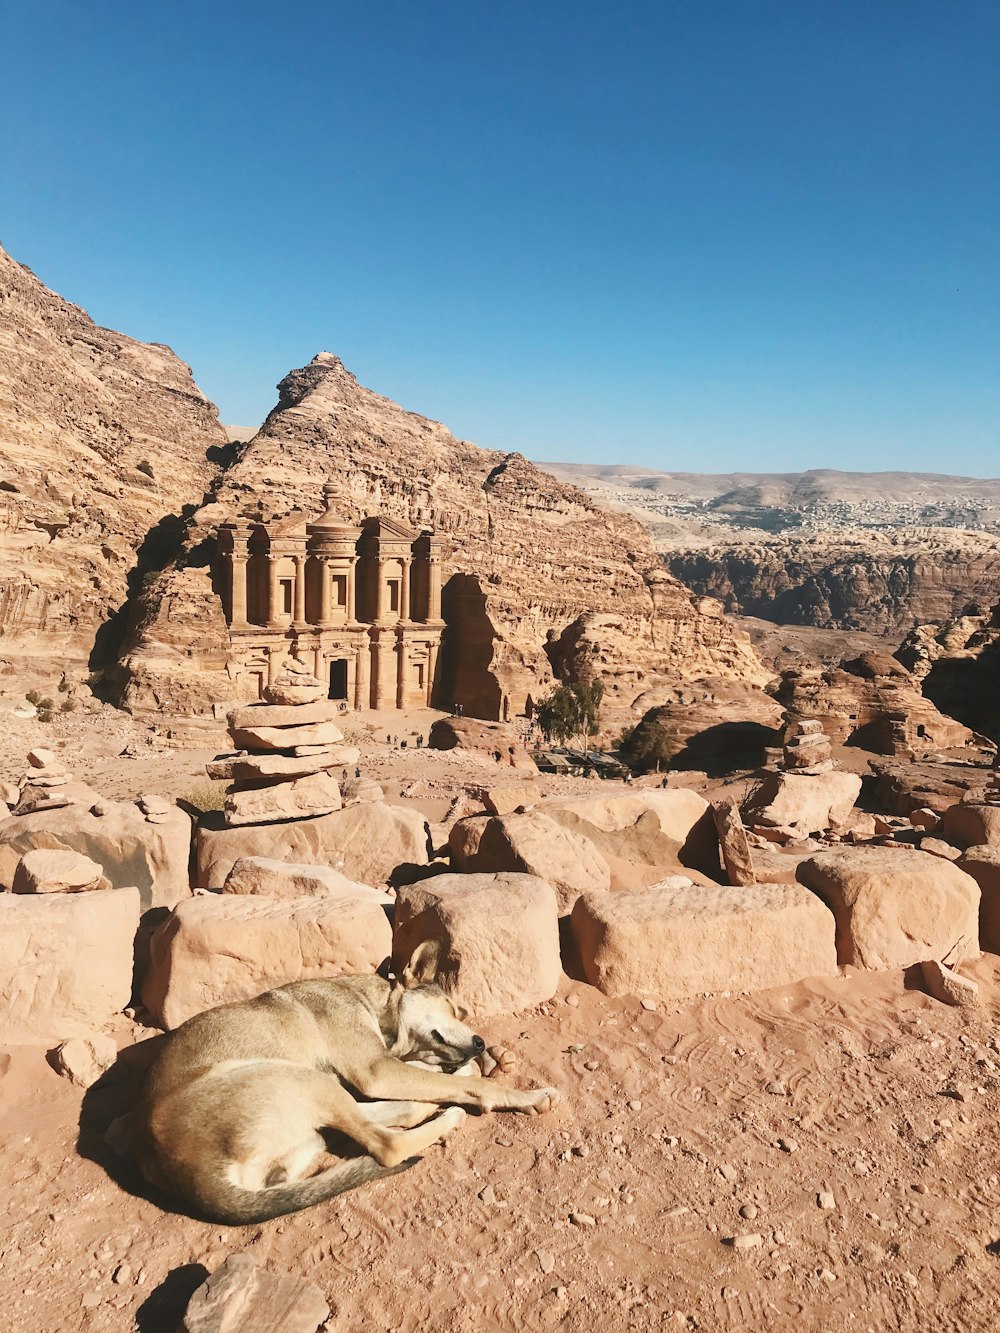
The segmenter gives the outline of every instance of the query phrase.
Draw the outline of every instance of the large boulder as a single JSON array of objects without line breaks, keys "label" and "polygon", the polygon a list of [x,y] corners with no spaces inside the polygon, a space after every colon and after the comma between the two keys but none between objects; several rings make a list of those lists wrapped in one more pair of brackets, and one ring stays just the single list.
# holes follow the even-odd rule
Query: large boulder
[{"label": "large boulder", "polygon": [[429,863],[428,832],[424,817],[412,809],[376,802],[352,805],[329,815],[280,824],[226,828],[218,815],[205,815],[197,831],[196,886],[220,890],[240,857],[262,857],[299,863],[331,866],[353,881],[384,886]]},{"label": "large boulder", "polygon": [[471,870],[484,834],[492,822],[493,816],[486,814],[475,814],[458,818],[448,831],[448,853],[453,867],[462,870]]},{"label": "large boulder", "polygon": [[0,1033],[7,1044],[45,1043],[49,1045],[78,1036],[89,1036],[128,1004],[132,990],[134,938],[139,924],[140,896],[135,887],[68,894],[0,895]]},{"label": "large boulder", "polygon": [[833,771],[811,775],[782,772],[772,772],[765,774],[758,787],[743,805],[742,815],[746,825],[784,829],[791,836],[800,838],[844,825],[849,820],[862,786],[862,778],[854,773]]},{"label": "large boulder", "polygon": [[806,977],[835,974],[837,966],[834,919],[820,901],[797,885],[762,884],[736,889],[714,885],[696,885],[682,877],[673,877],[656,886],[609,894],[584,894],[577,900],[570,923],[586,979],[608,995],[652,993],[670,999],[683,999],[718,991],[752,991],[786,984]]},{"label": "large boulder", "polygon": [[959,868],[976,880],[981,892],[980,915],[980,939],[981,947],[995,953],[1000,953],[1000,845],[984,845],[967,848],[958,864]]},{"label": "large boulder", "polygon": [[351,880],[329,866],[297,864],[259,857],[245,857],[238,859],[223,886],[223,893],[277,898],[326,897],[346,892],[385,905],[391,905],[394,899],[386,892]]},{"label": "large boulder", "polygon": [[610,859],[664,867],[679,865],[693,868],[716,877],[720,870],[718,840],[709,803],[693,790],[679,789],[603,793],[582,798],[548,798],[536,809],[570,831],[585,836],[600,852]]},{"label": "large boulder", "polygon": [[373,972],[390,953],[392,933],[384,907],[367,896],[344,891],[330,896],[283,899],[235,895],[200,895],[183,902],[155,931],[150,942],[150,960],[141,995],[157,1024],[172,1029],[196,1013],[220,1004],[251,998],[262,992],[293,981]]},{"label": "large boulder", "polygon": [[503,874],[446,874],[399,889],[393,937],[393,959],[399,970],[422,942],[433,941],[439,946],[437,982],[474,1015],[520,1011],[550,998],[556,991],[561,973],[556,895],[549,884],[533,875]]},{"label": "large boulder", "polygon": [[941,817],[940,834],[945,840],[962,849],[975,846],[1000,846],[1000,807],[981,803],[958,803],[946,808]]},{"label": "large boulder", "polygon": [[858,847],[831,848],[801,863],[796,875],[801,883],[821,897],[833,911],[837,924],[837,952],[839,963],[874,970],[902,968],[930,959],[955,962],[978,955],[980,887],[972,877],[947,860],[908,848]]},{"label": "large boulder", "polygon": [[608,865],[589,839],[567,829],[538,811],[490,818],[479,834],[474,852],[470,853],[464,832],[456,836],[456,845],[462,845],[457,861],[464,870],[476,873],[510,872],[535,876],[548,882],[555,891],[560,915],[567,915],[581,892],[588,890],[606,890],[610,887],[611,877]]},{"label": "large boulder", "polygon": [[96,797],[90,806],[72,804],[63,808],[13,816],[0,822],[0,884],[10,889],[17,864],[25,854],[39,848],[78,852],[99,864],[113,888],[138,887],[143,911],[155,907],[171,907],[190,894],[189,869],[192,824],[189,816],[173,805],[152,823],[133,802],[98,801]]},{"label": "large boulder", "polygon": [[14,871],[12,886],[13,893],[81,892],[114,887],[103,873],[102,867],[88,857],[74,851],[59,849],[38,849],[25,853]]}]

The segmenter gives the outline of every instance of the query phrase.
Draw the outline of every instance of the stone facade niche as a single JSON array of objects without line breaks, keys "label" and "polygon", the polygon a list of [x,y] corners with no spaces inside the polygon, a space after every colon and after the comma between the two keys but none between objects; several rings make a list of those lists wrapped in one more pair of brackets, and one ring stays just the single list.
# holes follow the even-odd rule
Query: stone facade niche
[{"label": "stone facade niche", "polygon": [[403,709],[429,706],[434,693],[442,631],[440,541],[432,531],[419,532],[383,515],[366,518],[357,526],[345,521],[338,512],[341,496],[336,484],[329,482],[323,488],[325,512],[313,522],[300,511],[266,521],[238,520],[221,524],[218,534],[222,603],[230,635],[229,670],[233,676],[256,676],[260,696],[283,658],[289,655],[309,664],[315,675],[329,685],[329,697],[354,708]]}]

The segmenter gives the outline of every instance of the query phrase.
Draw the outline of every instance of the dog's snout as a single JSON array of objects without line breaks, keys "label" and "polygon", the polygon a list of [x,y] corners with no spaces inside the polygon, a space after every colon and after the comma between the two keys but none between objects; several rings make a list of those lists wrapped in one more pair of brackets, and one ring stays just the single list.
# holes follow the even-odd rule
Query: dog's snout
[{"label": "dog's snout", "polygon": [[472,1039],[472,1045],[477,1054],[482,1053],[485,1049],[485,1041],[481,1036],[475,1035]]}]

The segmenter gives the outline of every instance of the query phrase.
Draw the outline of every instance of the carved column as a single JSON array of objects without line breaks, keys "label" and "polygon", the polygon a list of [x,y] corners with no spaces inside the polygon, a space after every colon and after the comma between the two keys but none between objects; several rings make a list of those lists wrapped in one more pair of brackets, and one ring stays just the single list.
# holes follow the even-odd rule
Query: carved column
[{"label": "carved column", "polygon": [[314,651],[314,674],[318,680],[325,680],[324,659],[324,655],[322,647],[316,647]]},{"label": "carved column", "polygon": [[320,610],[320,625],[327,628],[331,623],[331,575],[329,558],[321,555],[320,560],[321,587]]},{"label": "carved column", "polygon": [[380,558],[377,563],[376,619],[377,622],[381,622],[385,616],[388,593],[385,562]]},{"label": "carved column", "polygon": [[428,668],[426,686],[426,697],[425,701],[428,706],[430,705],[433,697],[433,691],[438,651],[438,644],[433,642],[428,645]]},{"label": "carved column", "polygon": [[401,574],[399,608],[399,620],[408,621],[410,617],[410,561],[404,558],[401,563],[402,570]]},{"label": "carved column", "polygon": [[370,683],[371,653],[370,640],[366,632],[361,640],[358,653],[355,677],[355,707],[360,710],[371,708],[371,687]]},{"label": "carved column", "polygon": [[266,622],[267,628],[276,629],[281,627],[278,617],[280,591],[278,578],[279,558],[273,554],[266,555],[267,562],[267,591]]},{"label": "carved column", "polygon": [[306,628],[306,596],[305,569],[306,559],[304,555],[296,554],[294,558],[295,571],[294,582],[294,613],[293,618],[296,629],[302,630]]},{"label": "carved column", "polygon": [[396,700],[396,709],[403,709],[405,705],[409,658],[405,639],[400,635],[396,642],[397,665]]},{"label": "carved column", "polygon": [[432,554],[429,558],[428,569],[428,619],[432,621],[439,621],[441,617],[441,565],[438,557]]},{"label": "carved column", "polygon": [[234,550],[230,558],[231,595],[230,602],[230,628],[239,629],[247,628],[247,559],[246,545],[244,541],[242,552]]},{"label": "carved column", "polygon": [[347,576],[347,596],[346,615],[349,622],[357,621],[356,592],[356,572],[357,556],[351,556],[349,562]]}]

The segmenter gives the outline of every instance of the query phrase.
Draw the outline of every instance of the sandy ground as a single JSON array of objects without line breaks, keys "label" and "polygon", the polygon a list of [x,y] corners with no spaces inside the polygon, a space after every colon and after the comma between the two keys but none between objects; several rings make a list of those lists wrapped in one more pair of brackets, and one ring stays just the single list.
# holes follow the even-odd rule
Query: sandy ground
[{"label": "sandy ground", "polygon": [[[468,1119],[446,1148],[435,1148],[410,1172],[284,1220],[241,1230],[204,1225],[147,1196],[132,1169],[103,1142],[107,1123],[127,1110],[157,1037],[121,1018],[119,1065],[86,1095],[55,1075],[41,1050],[17,1048],[0,1055],[0,1171],[6,1187],[6,1224],[0,1234],[0,1327],[13,1333],[174,1332],[190,1292],[231,1253],[245,1251],[266,1266],[307,1276],[321,1287],[336,1315],[328,1327],[352,1333],[476,1333],[480,1330],[804,1329],[809,1330],[994,1330],[1000,1293],[1000,1131],[1000,957],[986,955],[966,970],[983,984],[983,1007],[962,1012],[940,1005],[899,974],[854,974],[742,998],[716,997],[683,1006],[610,999],[567,977],[556,1000],[519,1016],[480,1023],[484,1037],[518,1051],[516,1083],[557,1085],[564,1097],[556,1111],[536,1121],[509,1114]],[[51,743],[78,776],[110,798],[154,791],[178,797],[207,784],[203,763],[227,744],[221,722],[166,732],[113,712],[62,715],[46,726],[15,715],[6,699],[0,707],[0,776],[15,779],[30,745]],[[383,783],[390,799],[413,803],[438,820],[456,790],[515,779],[478,757],[398,748],[385,738],[426,734],[432,714],[344,723],[364,749],[363,771]],[[592,780],[537,778],[543,791],[593,790]],[[699,785],[698,777],[681,773],[676,785]]]},{"label": "sandy ground", "polygon": [[[0,1304],[11,1333],[69,1330],[173,1333],[190,1291],[231,1253],[247,1251],[261,1264],[307,1276],[321,1287],[336,1315],[330,1326],[350,1333],[546,1329],[598,1330],[790,1328],[824,1330],[994,1330],[1000,1282],[1000,1220],[997,1215],[1000,959],[987,954],[969,969],[984,985],[986,1004],[972,1014],[943,1007],[895,974],[856,974],[739,998],[714,998],[683,1006],[610,999],[567,979],[555,1001],[519,1016],[481,1024],[486,1039],[517,1048],[517,1083],[554,1083],[564,1095],[555,1112],[534,1120],[507,1114],[469,1118],[446,1148],[436,1147],[410,1171],[290,1218],[240,1230],[208,1226],[152,1202],[101,1139],[106,1123],[128,1108],[149,1044],[127,1051],[102,1084],[84,1095],[50,1071],[41,1051],[19,1048],[1,1061],[0,1116],[7,1227],[0,1248]],[[730,1244],[738,1236],[760,1237],[743,1251]]]}]

